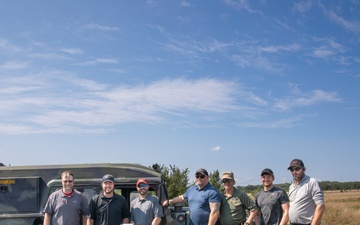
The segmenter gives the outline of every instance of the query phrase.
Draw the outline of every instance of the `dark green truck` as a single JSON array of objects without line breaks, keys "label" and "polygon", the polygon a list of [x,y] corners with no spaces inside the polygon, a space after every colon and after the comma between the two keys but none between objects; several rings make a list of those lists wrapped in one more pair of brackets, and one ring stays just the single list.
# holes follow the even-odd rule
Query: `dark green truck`
[{"label": "dark green truck", "polygon": [[[66,170],[71,170],[75,176],[74,188],[80,191],[90,200],[91,197],[101,192],[101,184],[102,176],[106,174],[112,174],[115,179],[115,192],[124,196],[129,204],[132,200],[138,196],[136,185],[138,178],[146,178],[149,182],[151,192],[159,198],[160,204],[167,199],[167,195],[166,186],[159,173],[150,168],[137,164],[66,164],[64,165],[15,166],[0,166],[0,225],[39,225],[43,223],[43,210],[49,195],[56,190],[62,187],[61,178],[61,173]],[[187,215],[180,206],[169,209],[164,207],[164,212],[165,216],[162,220],[162,225],[183,225],[187,224]]]}]

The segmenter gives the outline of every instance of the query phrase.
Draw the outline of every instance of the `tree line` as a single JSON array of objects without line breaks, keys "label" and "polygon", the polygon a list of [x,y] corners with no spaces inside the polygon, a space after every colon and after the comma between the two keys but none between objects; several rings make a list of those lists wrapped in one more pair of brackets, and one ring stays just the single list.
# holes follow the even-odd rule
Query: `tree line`
[{"label": "tree line", "polygon": [[[171,165],[167,166],[158,164],[153,164],[151,167],[156,171],[160,173],[162,177],[162,179],[166,182],[169,196],[171,198],[181,195],[186,191],[189,186],[194,185],[194,182],[190,183],[189,174],[189,168],[181,169],[175,165]],[[340,191],[342,192],[352,190],[360,190],[360,181],[347,182],[327,181],[320,181],[320,185],[323,191]],[[220,191],[223,191],[221,183],[220,174],[218,170],[213,171],[209,173],[209,182]],[[249,185],[245,186],[237,186],[238,189],[254,196],[258,192],[262,190],[263,186],[261,185]],[[282,183],[274,185],[283,189],[288,193],[290,183]]]}]

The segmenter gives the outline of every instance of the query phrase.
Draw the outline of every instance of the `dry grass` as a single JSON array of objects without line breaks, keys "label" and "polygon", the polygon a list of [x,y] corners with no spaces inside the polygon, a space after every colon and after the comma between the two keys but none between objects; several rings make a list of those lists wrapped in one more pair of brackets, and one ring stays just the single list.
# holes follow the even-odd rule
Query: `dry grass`
[{"label": "dry grass", "polygon": [[348,191],[344,192],[336,191],[328,191],[324,193],[326,209],[322,221],[322,225],[334,225],[338,224],[355,225],[360,225],[360,190],[355,190],[353,191]]}]

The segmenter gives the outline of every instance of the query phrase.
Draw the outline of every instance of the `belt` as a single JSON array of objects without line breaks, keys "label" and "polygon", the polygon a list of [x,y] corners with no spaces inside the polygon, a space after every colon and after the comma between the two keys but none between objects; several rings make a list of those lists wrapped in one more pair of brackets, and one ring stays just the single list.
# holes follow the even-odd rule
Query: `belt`
[{"label": "belt", "polygon": [[312,224],[307,224],[293,223],[289,223],[292,225],[310,225]]}]

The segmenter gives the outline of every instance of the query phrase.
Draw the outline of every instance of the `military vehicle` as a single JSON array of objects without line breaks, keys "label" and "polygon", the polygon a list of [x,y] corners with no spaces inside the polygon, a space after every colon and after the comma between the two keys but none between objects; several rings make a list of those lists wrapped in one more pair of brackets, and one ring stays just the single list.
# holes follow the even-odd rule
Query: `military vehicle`
[{"label": "military vehicle", "polygon": [[[146,178],[149,182],[151,192],[159,198],[160,204],[167,199],[167,193],[166,186],[159,173],[152,169],[138,164],[70,164],[66,165],[50,165],[28,166],[0,166],[0,225],[39,225],[43,224],[43,211],[47,200],[50,194],[62,187],[61,177],[61,173],[66,170],[71,170],[74,174],[74,188],[82,192],[89,201],[93,196],[101,192],[102,175],[111,174],[115,177],[115,192],[124,196],[129,204],[134,199],[138,196],[136,185],[138,178]],[[181,204],[171,208],[164,208],[164,212],[165,216],[162,220],[162,225],[184,225],[188,223],[188,214],[183,210]]]}]

